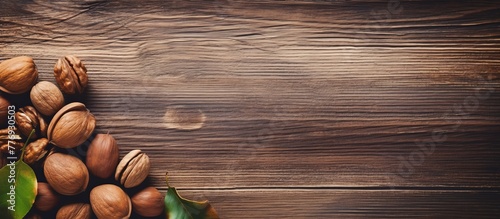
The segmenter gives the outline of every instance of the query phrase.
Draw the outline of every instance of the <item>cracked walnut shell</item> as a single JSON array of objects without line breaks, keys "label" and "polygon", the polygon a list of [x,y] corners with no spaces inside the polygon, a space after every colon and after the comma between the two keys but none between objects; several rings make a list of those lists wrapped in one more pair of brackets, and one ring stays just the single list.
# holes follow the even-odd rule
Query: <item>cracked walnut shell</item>
[{"label": "cracked walnut shell", "polygon": [[60,109],[54,116],[48,127],[47,136],[50,142],[56,146],[63,148],[73,148],[85,142],[91,135],[95,128],[95,118],[85,106],[83,103],[75,102],[67,105]]},{"label": "cracked walnut shell", "polygon": [[150,167],[150,161],[148,156],[140,150],[133,150],[128,153],[125,157],[124,156],[118,165],[115,174],[115,179],[121,183],[125,188],[131,188],[136,186],[140,184],[145,180],[149,173]]}]

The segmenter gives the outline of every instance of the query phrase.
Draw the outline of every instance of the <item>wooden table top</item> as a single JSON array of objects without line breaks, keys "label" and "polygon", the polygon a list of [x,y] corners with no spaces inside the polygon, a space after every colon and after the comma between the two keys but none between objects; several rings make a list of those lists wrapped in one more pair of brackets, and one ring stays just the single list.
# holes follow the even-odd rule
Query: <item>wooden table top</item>
[{"label": "wooden table top", "polygon": [[155,186],[166,192],[165,172],[169,173],[171,186],[176,186],[186,198],[209,199],[223,218],[500,218],[500,74],[500,4],[495,1],[400,1],[396,0],[324,1],[179,1],[175,0],[73,1],[27,1],[5,0],[0,7],[0,61],[19,55],[31,55],[37,63],[41,80],[54,81],[52,68],[58,58],[69,53],[80,57],[89,70],[89,87],[85,102],[97,119],[97,132],[111,134],[118,140],[121,156],[137,147],[149,154],[153,164],[149,180]]}]

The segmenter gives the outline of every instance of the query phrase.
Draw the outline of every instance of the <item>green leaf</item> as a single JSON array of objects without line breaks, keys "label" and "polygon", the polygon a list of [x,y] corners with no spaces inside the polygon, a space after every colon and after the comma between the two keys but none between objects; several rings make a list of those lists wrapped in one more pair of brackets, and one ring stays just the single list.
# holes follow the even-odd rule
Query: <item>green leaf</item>
[{"label": "green leaf", "polygon": [[0,169],[0,217],[8,219],[21,219],[28,213],[32,206],[36,197],[37,191],[37,180],[33,169],[21,160],[10,163],[6,166]]},{"label": "green leaf", "polygon": [[174,187],[169,187],[165,198],[166,218],[169,219],[219,219],[217,213],[208,201],[203,201],[199,202],[185,199],[179,195]]}]

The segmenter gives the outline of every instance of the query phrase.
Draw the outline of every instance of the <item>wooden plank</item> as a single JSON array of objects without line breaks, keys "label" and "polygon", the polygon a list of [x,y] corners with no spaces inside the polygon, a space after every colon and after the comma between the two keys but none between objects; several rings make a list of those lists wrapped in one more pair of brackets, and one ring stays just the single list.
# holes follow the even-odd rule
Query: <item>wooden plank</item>
[{"label": "wooden plank", "polygon": [[[128,150],[140,148],[149,154],[154,164],[149,180],[154,186],[164,187],[164,175],[168,170],[171,184],[180,188],[186,197],[210,199],[223,218],[378,218],[499,218],[500,157],[499,81],[500,53],[499,5],[491,1],[458,2],[452,1],[401,1],[402,11],[388,11],[387,0],[322,2],[318,1],[115,1],[22,1],[6,0],[0,9],[0,60],[19,55],[34,56],[43,80],[54,81],[51,74],[56,58],[69,53],[82,57],[89,70],[90,86],[85,101],[98,120],[98,132],[110,132],[118,140],[122,157]],[[180,115],[195,115],[202,128],[189,131],[169,128],[165,112],[175,110]],[[84,155],[85,147],[71,152]]]},{"label": "wooden plank", "polygon": [[[385,10],[386,1],[364,1],[349,3],[284,2],[278,3],[148,1],[100,2],[46,4],[41,2],[22,3],[11,0],[1,11],[0,56],[4,58],[25,54],[34,56],[41,72],[41,79],[53,81],[51,71],[57,57],[69,53],[79,55],[86,63],[90,74],[90,86],[86,102],[98,118],[99,132],[110,132],[119,140],[122,154],[139,147],[150,154],[155,164],[151,177],[154,185],[162,185],[164,171],[170,171],[173,182],[188,188],[219,188],[319,186],[324,187],[349,186],[499,187],[499,118],[498,72],[500,49],[497,45],[500,31],[491,28],[498,25],[499,17],[492,16],[499,6],[484,0],[474,4],[462,3],[404,2],[404,11],[387,19],[371,21],[370,9]],[[166,129],[164,113],[171,108],[203,113],[206,119],[201,129],[192,131]],[[436,146],[419,147],[417,142],[432,141]],[[433,132],[443,131],[443,138],[433,139]]]},{"label": "wooden plank", "polygon": [[496,218],[500,217],[499,203],[500,192],[496,191],[434,191],[396,190],[392,191],[362,190],[320,190],[297,190],[293,191],[283,190],[232,190],[222,191],[218,190],[202,191],[180,191],[186,198],[210,198],[212,203],[222,218]]}]

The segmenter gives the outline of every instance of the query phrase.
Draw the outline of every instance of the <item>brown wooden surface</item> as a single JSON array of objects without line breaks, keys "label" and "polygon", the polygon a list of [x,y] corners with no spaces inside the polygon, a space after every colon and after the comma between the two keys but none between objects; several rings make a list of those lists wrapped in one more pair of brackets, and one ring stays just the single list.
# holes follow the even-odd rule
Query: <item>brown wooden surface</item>
[{"label": "brown wooden surface", "polygon": [[[88,67],[90,86],[85,101],[98,120],[98,132],[109,132],[118,140],[122,156],[129,150],[139,148],[149,154],[153,163],[149,182],[165,191],[164,174],[169,171],[171,185],[178,187],[187,198],[210,199],[222,218],[500,218],[500,97],[499,93],[500,41],[500,4],[496,1],[404,1],[387,17],[376,15],[388,9],[388,0],[345,1],[259,1],[252,3],[241,1],[38,1],[5,0],[0,7],[0,60],[20,55],[34,56],[43,80],[53,81],[52,68],[57,58],[66,54],[78,55]],[[201,128],[193,130],[176,130],[165,116],[167,110],[195,120],[205,116]],[[421,148],[415,142],[434,141],[435,145]]]}]

